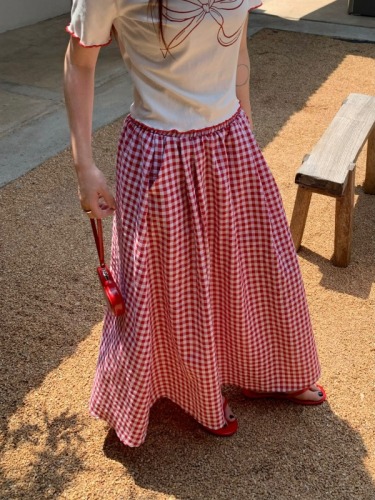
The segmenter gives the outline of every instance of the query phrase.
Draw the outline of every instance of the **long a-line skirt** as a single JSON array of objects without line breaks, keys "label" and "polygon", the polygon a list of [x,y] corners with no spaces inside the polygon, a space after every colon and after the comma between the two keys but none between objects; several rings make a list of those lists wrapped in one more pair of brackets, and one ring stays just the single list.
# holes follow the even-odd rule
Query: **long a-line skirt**
[{"label": "long a-line skirt", "polygon": [[301,274],[278,189],[251,131],[245,113],[240,109],[232,118],[217,126],[184,133],[151,129],[127,116],[119,143],[117,166],[117,206],[113,230],[111,267],[127,303],[127,314],[116,318],[110,312],[106,314],[90,406],[91,414],[107,421],[124,444],[138,447],[146,437],[150,408],[158,398],[165,397],[175,402],[204,426],[217,430],[225,424],[222,406],[221,385],[230,384],[258,391],[291,391],[307,387],[319,379],[320,371]]}]

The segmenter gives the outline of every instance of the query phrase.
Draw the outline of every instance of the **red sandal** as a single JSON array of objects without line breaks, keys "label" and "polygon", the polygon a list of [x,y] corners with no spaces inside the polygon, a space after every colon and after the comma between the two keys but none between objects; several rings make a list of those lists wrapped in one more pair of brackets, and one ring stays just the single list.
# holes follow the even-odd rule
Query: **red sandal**
[{"label": "red sandal", "polygon": [[[236,418],[233,420],[229,420],[225,417],[226,419],[226,423],[223,428],[215,429],[211,429],[207,427],[204,427],[205,430],[210,433],[219,436],[223,437],[227,437],[231,436],[237,432],[238,428],[238,421]],[[228,401],[225,397],[223,404],[223,408],[224,414],[225,415],[225,411],[228,405]]]},{"label": "red sandal", "polygon": [[319,392],[319,396],[321,396],[319,400],[303,400],[296,397],[311,389],[309,387],[301,390],[290,393],[278,392],[257,392],[246,389],[243,389],[242,394],[246,397],[250,399],[264,399],[268,398],[277,399],[287,400],[297,404],[304,405],[318,405],[323,403],[327,398],[326,392],[322,386],[317,385]]}]

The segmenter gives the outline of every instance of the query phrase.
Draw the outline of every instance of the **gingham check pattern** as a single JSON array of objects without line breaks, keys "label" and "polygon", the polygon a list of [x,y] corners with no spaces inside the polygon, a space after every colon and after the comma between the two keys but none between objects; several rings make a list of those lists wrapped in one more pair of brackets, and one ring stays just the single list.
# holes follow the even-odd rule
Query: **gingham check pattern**
[{"label": "gingham check pattern", "polygon": [[125,316],[116,318],[108,312],[106,316],[90,407],[92,414],[108,421],[125,445],[138,446],[145,440],[150,408],[159,397],[167,397],[179,405],[203,425],[215,429],[225,425],[222,407],[221,384],[232,384],[258,391],[277,391],[296,390],[309,386],[319,378],[320,370],[298,263],[278,189],[252,134],[245,113],[240,109],[231,120],[212,128],[184,133],[153,130],[128,117],[119,143],[117,170],[117,207],[113,230],[112,269],[126,300],[128,311]]}]

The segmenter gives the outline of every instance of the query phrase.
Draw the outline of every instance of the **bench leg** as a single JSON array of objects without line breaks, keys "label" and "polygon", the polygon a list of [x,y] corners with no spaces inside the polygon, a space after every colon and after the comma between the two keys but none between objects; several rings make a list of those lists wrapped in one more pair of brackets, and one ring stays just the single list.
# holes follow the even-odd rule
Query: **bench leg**
[{"label": "bench leg", "polygon": [[295,203],[292,216],[290,228],[294,244],[296,251],[298,251],[300,247],[305,227],[312,194],[310,190],[303,187],[299,186],[297,192]]},{"label": "bench leg", "polygon": [[367,154],[366,173],[365,181],[363,187],[365,193],[370,194],[375,194],[375,126],[374,126],[368,138]]},{"label": "bench leg", "polygon": [[347,267],[350,262],[353,224],[354,198],[354,191],[355,169],[349,172],[349,179],[343,196],[336,199],[335,232],[335,237],[333,263],[335,266],[342,267]]}]

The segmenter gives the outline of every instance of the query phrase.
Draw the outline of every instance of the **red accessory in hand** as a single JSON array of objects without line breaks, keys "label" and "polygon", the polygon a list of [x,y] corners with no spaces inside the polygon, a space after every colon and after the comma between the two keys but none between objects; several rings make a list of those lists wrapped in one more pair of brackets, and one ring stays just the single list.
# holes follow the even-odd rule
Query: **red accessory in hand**
[{"label": "red accessory in hand", "polygon": [[99,257],[100,266],[97,267],[97,271],[102,288],[109,308],[115,316],[119,316],[125,313],[125,304],[120,291],[114,280],[110,271],[105,263],[104,256],[104,249],[103,238],[102,223],[101,219],[94,219],[90,218],[90,220]]}]

